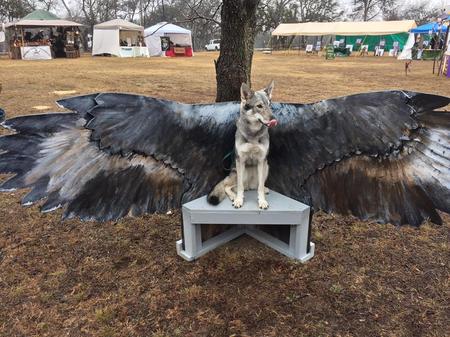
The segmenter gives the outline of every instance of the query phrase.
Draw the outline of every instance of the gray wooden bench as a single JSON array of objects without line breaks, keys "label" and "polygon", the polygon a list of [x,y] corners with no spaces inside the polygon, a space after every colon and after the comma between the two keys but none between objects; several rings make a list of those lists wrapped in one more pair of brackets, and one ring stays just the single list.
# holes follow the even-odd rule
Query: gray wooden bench
[{"label": "gray wooden bench", "polygon": [[[247,234],[283,254],[291,258],[305,262],[314,256],[314,243],[310,242],[311,231],[310,212],[310,207],[304,204],[273,191],[266,196],[270,206],[266,211],[258,208],[256,191],[246,191],[243,208],[235,209],[228,198],[216,206],[208,204],[205,196],[184,204],[182,208],[182,238],[176,242],[177,252],[181,257],[188,261],[192,261],[227,242],[236,238],[243,234]],[[201,224],[211,224],[234,225],[229,229],[207,240],[202,241]],[[264,230],[266,225],[280,225],[289,226],[288,233],[288,238],[284,240],[277,238]]]}]

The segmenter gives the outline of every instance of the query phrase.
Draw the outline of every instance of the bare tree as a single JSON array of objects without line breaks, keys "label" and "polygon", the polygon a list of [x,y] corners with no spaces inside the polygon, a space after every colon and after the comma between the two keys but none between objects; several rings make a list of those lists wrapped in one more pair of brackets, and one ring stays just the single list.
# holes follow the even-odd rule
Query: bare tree
[{"label": "bare tree", "polygon": [[442,12],[437,6],[433,6],[427,1],[417,3],[409,3],[404,6],[397,5],[386,8],[383,12],[383,18],[386,20],[404,20],[406,19],[415,20],[418,25],[423,24],[432,20],[438,15]]},{"label": "bare tree", "polygon": [[286,23],[297,22],[295,6],[297,1],[293,0],[266,0],[261,2],[258,11],[258,31],[269,31],[273,29],[283,22]]},{"label": "bare tree", "polygon": [[353,13],[352,17],[356,19],[360,19],[363,21],[369,21],[373,19],[382,14],[384,9],[387,7],[392,7],[395,0],[353,0]]},{"label": "bare tree", "polygon": [[299,0],[298,3],[298,14],[297,16],[300,22],[308,22],[315,21],[322,22],[333,21],[342,15],[343,11],[339,9],[339,5],[337,1],[333,0]]},{"label": "bare tree", "polygon": [[66,1],[65,0],[61,0],[62,3],[66,10],[68,14],[69,19],[70,18],[73,18],[72,12],[70,7],[68,5]]},{"label": "bare tree", "polygon": [[342,15],[343,11],[339,7],[337,0],[266,0],[261,3],[258,15],[258,23],[261,31],[269,31],[277,27],[280,23],[321,21],[333,21]]},{"label": "bare tree", "polygon": [[35,9],[35,3],[23,0],[0,0],[0,21],[12,21],[16,19],[22,18],[24,16],[28,14]]},{"label": "bare tree", "polygon": [[58,1],[59,0],[39,0],[35,1],[35,7],[42,7],[46,10],[49,11],[53,8],[54,8]]}]

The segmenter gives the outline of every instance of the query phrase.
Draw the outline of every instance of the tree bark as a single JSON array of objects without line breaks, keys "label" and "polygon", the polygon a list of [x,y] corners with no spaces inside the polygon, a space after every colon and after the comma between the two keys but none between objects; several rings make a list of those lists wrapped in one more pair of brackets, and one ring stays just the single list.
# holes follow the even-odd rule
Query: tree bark
[{"label": "tree bark", "polygon": [[240,100],[240,87],[243,82],[251,85],[251,69],[255,36],[256,32],[256,14],[258,5],[261,0],[224,0],[222,5],[221,14],[221,32],[220,55],[216,62],[215,60],[217,89],[216,102],[231,101]]}]

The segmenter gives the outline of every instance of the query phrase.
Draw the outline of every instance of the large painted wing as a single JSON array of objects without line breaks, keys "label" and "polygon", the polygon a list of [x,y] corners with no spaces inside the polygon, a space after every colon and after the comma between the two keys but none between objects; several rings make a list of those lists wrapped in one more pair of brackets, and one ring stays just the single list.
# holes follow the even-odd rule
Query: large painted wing
[{"label": "large painted wing", "polygon": [[64,216],[100,220],[113,220],[128,215],[136,216],[148,212],[160,212],[179,206],[182,202],[206,194],[223,175],[223,159],[234,147],[235,122],[239,109],[238,103],[191,105],[128,94],[96,94],[62,100],[57,103],[73,112],[18,117],[4,121],[2,125],[15,131],[12,135],[0,137],[0,173],[15,174],[0,186],[2,190],[25,188],[31,189],[22,202],[27,206],[43,199],[42,211],[50,211],[64,206]]},{"label": "large painted wing", "polygon": [[440,96],[400,91],[389,91],[353,95],[306,105],[296,104],[274,104],[274,111],[280,126],[271,130],[270,167],[268,187],[313,205],[317,209],[344,214],[352,214],[360,218],[397,224],[420,225],[425,218],[437,223],[442,222],[436,209],[450,213],[450,112],[435,110],[450,104],[450,98]]}]

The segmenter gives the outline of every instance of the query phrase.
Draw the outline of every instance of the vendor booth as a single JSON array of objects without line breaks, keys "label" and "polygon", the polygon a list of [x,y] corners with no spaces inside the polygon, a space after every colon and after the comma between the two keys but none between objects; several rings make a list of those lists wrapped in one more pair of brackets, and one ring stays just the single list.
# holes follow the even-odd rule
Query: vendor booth
[{"label": "vendor booth", "polygon": [[149,57],[148,49],[146,48],[143,36],[144,27],[135,24],[121,19],[116,19],[98,24],[94,26],[93,35],[93,40],[92,55],[112,55],[120,57]]},{"label": "vendor booth", "polygon": [[162,22],[153,26],[146,28],[144,32],[145,40],[151,57],[152,56],[169,56],[167,57],[183,56],[192,57],[193,53],[191,31],[187,29],[166,22]]},{"label": "vendor booth", "polygon": [[343,48],[350,49],[350,45],[353,51],[360,51],[364,45],[365,51],[373,51],[378,47],[388,50],[395,48],[402,49],[408,38],[408,31],[417,26],[414,20],[403,20],[401,21],[381,21],[359,22],[319,22],[297,23],[281,24],[272,32],[272,36],[335,36],[336,41],[338,42],[335,46],[338,50]]},{"label": "vendor booth", "polygon": [[404,60],[418,59],[427,60],[435,60],[441,57],[445,49],[445,40],[448,35],[447,33],[450,16],[445,19],[424,24],[410,30],[408,40],[403,51],[397,59]]},{"label": "vendor booth", "polygon": [[42,10],[36,10],[18,21],[9,23],[5,25],[9,41],[9,56],[14,59],[37,60],[50,59],[60,57],[75,58],[80,56],[79,48],[80,44],[79,38],[80,36],[79,27],[84,25],[66,20],[62,20],[52,13]]},{"label": "vendor booth", "polygon": [[446,35],[448,28],[446,24],[443,24],[442,19],[441,21],[431,22],[417,27],[411,30],[410,32],[415,35],[415,48],[417,49],[416,53],[416,57],[425,60],[433,60],[440,57],[444,49]]}]

